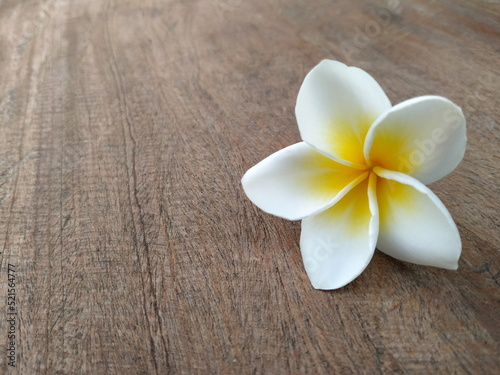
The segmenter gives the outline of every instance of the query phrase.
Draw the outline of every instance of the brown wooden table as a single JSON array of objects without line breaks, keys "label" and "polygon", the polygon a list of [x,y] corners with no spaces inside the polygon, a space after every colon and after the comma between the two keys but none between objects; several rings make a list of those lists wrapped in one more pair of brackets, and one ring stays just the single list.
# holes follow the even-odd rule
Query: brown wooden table
[{"label": "brown wooden table", "polygon": [[[499,215],[500,4],[496,1],[332,1],[280,0],[136,1],[0,0],[0,373],[13,374],[424,374],[494,374],[500,368]],[[277,219],[257,209],[244,195],[239,181],[244,172],[267,155],[300,140],[294,114],[296,95],[306,73],[325,57],[365,69],[377,79],[394,104],[421,94],[445,95],[463,108],[468,122],[468,151],[457,171],[431,186],[453,215],[462,236],[463,251],[457,272],[403,263],[377,252],[367,270],[347,287],[329,292],[313,290],[305,273],[299,251],[300,223]],[[8,365],[10,327],[15,333],[15,368]],[[9,267],[13,278],[16,314],[9,314]]]}]

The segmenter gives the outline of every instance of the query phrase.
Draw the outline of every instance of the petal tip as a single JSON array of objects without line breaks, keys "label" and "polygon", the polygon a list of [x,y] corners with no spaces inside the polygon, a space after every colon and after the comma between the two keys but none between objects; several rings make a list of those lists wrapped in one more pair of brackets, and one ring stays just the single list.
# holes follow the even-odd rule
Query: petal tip
[{"label": "petal tip", "polygon": [[446,265],[442,265],[438,266],[438,267],[453,271],[456,271],[458,268],[458,262],[454,263],[451,263]]},{"label": "petal tip", "polygon": [[348,284],[349,282],[338,284],[331,284],[322,280],[321,281],[317,281],[310,279],[311,285],[312,285],[314,289],[319,290],[325,291],[334,290],[341,288]]}]

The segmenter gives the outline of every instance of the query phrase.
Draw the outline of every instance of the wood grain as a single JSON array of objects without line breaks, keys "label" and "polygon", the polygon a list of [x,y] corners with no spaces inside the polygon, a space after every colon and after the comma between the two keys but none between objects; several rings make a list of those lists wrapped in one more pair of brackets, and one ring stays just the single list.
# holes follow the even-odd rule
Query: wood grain
[{"label": "wood grain", "polygon": [[[370,374],[393,373],[430,374],[494,374],[500,366],[499,267],[499,177],[500,7],[498,1],[334,1],[150,0],[134,1],[0,0],[0,373],[25,374]],[[300,223],[273,218],[252,205],[241,190],[240,179],[244,172],[267,155],[300,140],[294,116],[295,97],[306,73],[324,57],[364,68],[377,79],[393,103],[424,94],[444,95],[462,106],[468,122],[468,151],[457,171],[431,186],[453,215],[462,236],[463,252],[457,272],[402,263],[378,252],[361,277],[339,291],[325,292],[313,290],[303,269],[299,248]],[[7,264],[16,265],[16,369],[7,365]]]}]

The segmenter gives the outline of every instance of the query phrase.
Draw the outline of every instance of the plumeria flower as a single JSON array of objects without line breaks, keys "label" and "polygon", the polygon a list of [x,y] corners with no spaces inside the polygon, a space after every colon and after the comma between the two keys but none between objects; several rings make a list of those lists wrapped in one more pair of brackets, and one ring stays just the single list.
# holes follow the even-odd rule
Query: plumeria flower
[{"label": "plumeria flower", "polygon": [[243,176],[242,185],[249,199],[261,209],[271,214],[291,220],[302,220],[300,247],[306,271],[313,286],[318,289],[334,289],[342,287],[357,277],[368,265],[376,248],[398,260],[456,270],[461,252],[461,241],[457,228],[445,206],[426,186],[453,171],[462,159],[465,151],[466,139],[465,119],[460,108],[447,99],[437,96],[425,96],[414,98],[393,106],[378,83],[366,71],[334,61],[324,60],[307,75],[299,91],[296,106],[296,116],[302,141],[276,152],[253,167]]}]

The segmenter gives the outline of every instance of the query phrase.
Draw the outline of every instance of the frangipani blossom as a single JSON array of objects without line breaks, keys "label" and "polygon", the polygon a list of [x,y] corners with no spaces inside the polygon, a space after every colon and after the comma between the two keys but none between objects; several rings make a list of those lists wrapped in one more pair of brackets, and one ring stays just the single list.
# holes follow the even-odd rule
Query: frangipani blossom
[{"label": "frangipani blossom", "polygon": [[334,289],[342,287],[357,277],[368,265],[376,248],[394,258],[418,264],[457,270],[461,249],[460,236],[451,216],[440,200],[425,185],[438,180],[454,170],[463,157],[467,140],[464,117],[460,108],[447,99],[436,96],[421,96],[393,106],[378,83],[365,71],[334,61],[324,60],[307,75],[299,91],[296,106],[296,117],[303,142],[292,145],[271,155],[247,171],[242,180],[243,188],[251,201],[267,213],[291,220],[302,220],[300,246],[305,268],[313,286],[318,289]]}]

